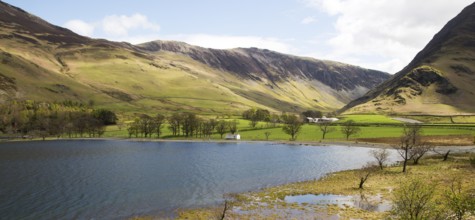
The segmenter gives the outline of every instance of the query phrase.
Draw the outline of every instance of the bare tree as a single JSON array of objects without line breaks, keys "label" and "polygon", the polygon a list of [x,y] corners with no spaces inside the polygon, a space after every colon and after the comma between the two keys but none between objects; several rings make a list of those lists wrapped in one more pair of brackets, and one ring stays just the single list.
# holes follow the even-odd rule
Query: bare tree
[{"label": "bare tree", "polygon": [[224,207],[220,217],[220,220],[224,220],[225,218],[226,212],[227,212],[229,208],[228,206],[228,202],[229,201],[225,200],[224,205]]},{"label": "bare tree", "polygon": [[368,179],[372,173],[376,172],[378,168],[378,166],[372,163],[368,162],[362,169],[360,169],[358,173],[359,173],[360,182],[359,183],[359,189],[363,189],[364,185],[364,184]]},{"label": "bare tree", "polygon": [[389,152],[385,149],[379,149],[377,150],[371,150],[370,153],[377,161],[378,164],[381,170],[383,170],[384,166],[384,164],[388,161],[389,157]]},{"label": "bare tree", "polygon": [[414,163],[414,165],[416,165],[418,164],[420,159],[428,152],[434,148],[430,145],[426,143],[417,143],[410,151],[410,156],[412,159]]},{"label": "bare tree", "polygon": [[349,120],[345,122],[341,125],[341,132],[345,135],[346,139],[347,140],[348,140],[350,136],[358,134],[361,130],[360,128],[356,126],[353,120]]},{"label": "bare tree", "polygon": [[405,174],[407,165],[408,160],[412,159],[411,154],[411,152],[415,146],[419,144],[422,130],[420,125],[418,124],[408,124],[403,127],[403,134],[400,139],[400,143],[392,147],[398,151],[403,160],[403,171]]},{"label": "bare tree", "polygon": [[321,122],[319,123],[318,124],[319,128],[322,133],[322,139],[325,139],[326,134],[334,131],[336,129],[330,126],[331,122]]},{"label": "bare tree", "polygon": [[440,152],[435,149],[435,147],[434,147],[430,150],[435,153],[442,156],[443,160],[443,161],[447,161],[448,158],[451,151],[452,150],[447,150],[447,152],[443,153]]}]

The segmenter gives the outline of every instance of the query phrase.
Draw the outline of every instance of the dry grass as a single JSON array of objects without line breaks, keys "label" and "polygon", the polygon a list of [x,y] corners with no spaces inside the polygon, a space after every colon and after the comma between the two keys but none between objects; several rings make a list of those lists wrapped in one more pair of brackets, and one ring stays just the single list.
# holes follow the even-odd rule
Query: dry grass
[{"label": "dry grass", "polygon": [[[374,173],[365,184],[365,190],[358,189],[358,176],[359,170],[344,171],[330,174],[318,180],[302,182],[269,188],[262,191],[238,194],[233,196],[232,209],[226,213],[226,219],[327,219],[339,216],[339,219],[382,219],[390,217],[390,212],[375,212],[349,207],[341,207],[334,205],[320,205],[289,203],[284,202],[285,196],[292,195],[319,194],[356,195],[364,194],[369,196],[380,195],[385,200],[391,200],[393,190],[397,188],[400,183],[414,177],[420,178],[428,183],[435,183],[437,188],[435,197],[439,201],[443,201],[444,192],[455,178],[461,178],[464,190],[475,190],[473,183],[475,179],[475,167],[470,165],[469,158],[475,156],[475,154],[466,154],[452,155],[449,160],[444,162],[438,157],[425,158],[419,166],[409,166],[407,174],[401,173],[402,168],[398,166],[388,167],[384,170]],[[218,210],[223,210],[216,206],[215,208],[183,211],[178,214],[178,219],[214,219]],[[473,219],[475,215],[468,218]],[[443,206],[443,203],[437,205]]]},{"label": "dry grass", "polygon": [[[445,136],[423,136],[421,137],[421,141],[434,146],[469,146],[474,145],[474,137],[471,135],[447,135]],[[360,142],[379,143],[389,144],[392,145],[399,144],[400,142],[400,138],[398,137],[388,137],[386,138],[360,138],[356,139]]]}]

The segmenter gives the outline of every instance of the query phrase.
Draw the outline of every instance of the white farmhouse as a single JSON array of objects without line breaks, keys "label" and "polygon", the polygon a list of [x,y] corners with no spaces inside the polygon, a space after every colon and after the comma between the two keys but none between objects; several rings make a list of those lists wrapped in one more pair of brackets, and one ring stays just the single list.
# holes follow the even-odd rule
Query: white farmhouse
[{"label": "white farmhouse", "polygon": [[308,123],[313,123],[317,122],[318,118],[314,118],[308,117],[306,118]]},{"label": "white farmhouse", "polygon": [[225,139],[228,140],[239,140],[241,139],[240,134],[232,134],[228,133],[230,134],[226,134]]},{"label": "white farmhouse", "polygon": [[328,118],[325,116],[321,117],[323,118],[314,118],[308,117],[306,118],[308,123],[317,123],[330,122],[334,122],[340,120],[337,118]]},{"label": "white farmhouse", "polygon": [[325,116],[321,117],[323,118],[318,118],[316,122],[318,123],[319,122],[334,122],[340,120],[337,118],[328,118]]}]

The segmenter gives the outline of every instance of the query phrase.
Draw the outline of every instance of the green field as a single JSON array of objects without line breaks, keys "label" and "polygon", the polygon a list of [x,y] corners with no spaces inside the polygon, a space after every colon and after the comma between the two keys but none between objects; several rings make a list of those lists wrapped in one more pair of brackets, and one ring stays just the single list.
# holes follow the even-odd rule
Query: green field
[{"label": "green field", "polygon": [[395,123],[399,124],[402,122],[393,119],[390,117],[386,115],[382,115],[364,114],[357,114],[353,115],[342,115],[339,119],[338,123],[343,123],[347,121],[352,120],[356,123]]},{"label": "green field", "polygon": [[[360,122],[359,126],[362,131],[357,135],[350,137],[351,141],[361,138],[395,138],[400,137],[403,130],[401,122],[395,121],[386,116],[376,115],[352,115],[341,120],[342,121],[351,119]],[[277,127],[269,127],[270,124],[263,122],[259,122],[255,128],[250,128],[250,121],[242,119],[224,119],[227,120],[237,120],[238,124],[238,132],[241,136],[241,140],[266,141],[264,140],[275,141],[288,141],[291,137],[283,131],[281,124],[277,124]],[[450,124],[452,125],[442,124],[439,125],[429,124],[423,126],[423,136],[430,136],[475,135],[475,126],[466,124],[458,125]],[[317,124],[304,124],[298,136],[296,141],[309,142],[315,142],[322,141],[322,133]],[[128,138],[127,127],[126,125],[119,126],[115,125],[107,127],[104,137],[124,138]],[[325,141],[347,141],[344,135],[341,131],[341,123],[335,123],[332,127],[333,131],[326,134]],[[203,138],[197,137],[190,137],[186,138],[182,136],[173,136],[167,125],[163,125],[162,130],[161,139],[195,139],[200,140]],[[211,137],[212,140],[221,140],[220,134],[215,133]],[[265,133],[270,132],[268,140]],[[363,123],[364,120],[368,123]],[[390,124],[386,123],[393,122]]]}]

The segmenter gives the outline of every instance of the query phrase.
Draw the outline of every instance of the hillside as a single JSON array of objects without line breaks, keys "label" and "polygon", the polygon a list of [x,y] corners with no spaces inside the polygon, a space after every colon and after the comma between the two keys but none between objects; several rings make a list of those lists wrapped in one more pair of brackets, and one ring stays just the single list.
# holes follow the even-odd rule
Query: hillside
[{"label": "hillside", "polygon": [[249,49],[215,50],[188,45],[184,43],[158,41],[140,45],[87,38],[76,34],[67,29],[52,25],[45,21],[20,9],[0,1],[0,59],[2,63],[0,67],[0,101],[14,99],[22,100],[27,99],[50,101],[69,100],[95,104],[100,107],[110,108],[122,113],[141,112],[150,112],[190,111],[202,114],[236,114],[250,107],[258,107],[276,111],[294,112],[309,109],[332,111],[340,108],[351,100],[360,96],[376,85],[389,78],[388,74],[336,62],[297,57],[254,48]]},{"label": "hillside", "polygon": [[423,50],[419,52],[410,64],[387,81],[369,92],[362,97],[350,103],[341,110],[347,113],[362,113],[373,112],[415,114],[454,114],[475,113],[475,101],[474,97],[475,91],[475,44],[475,3],[464,9],[461,13],[446,24],[440,32],[436,34]]}]

